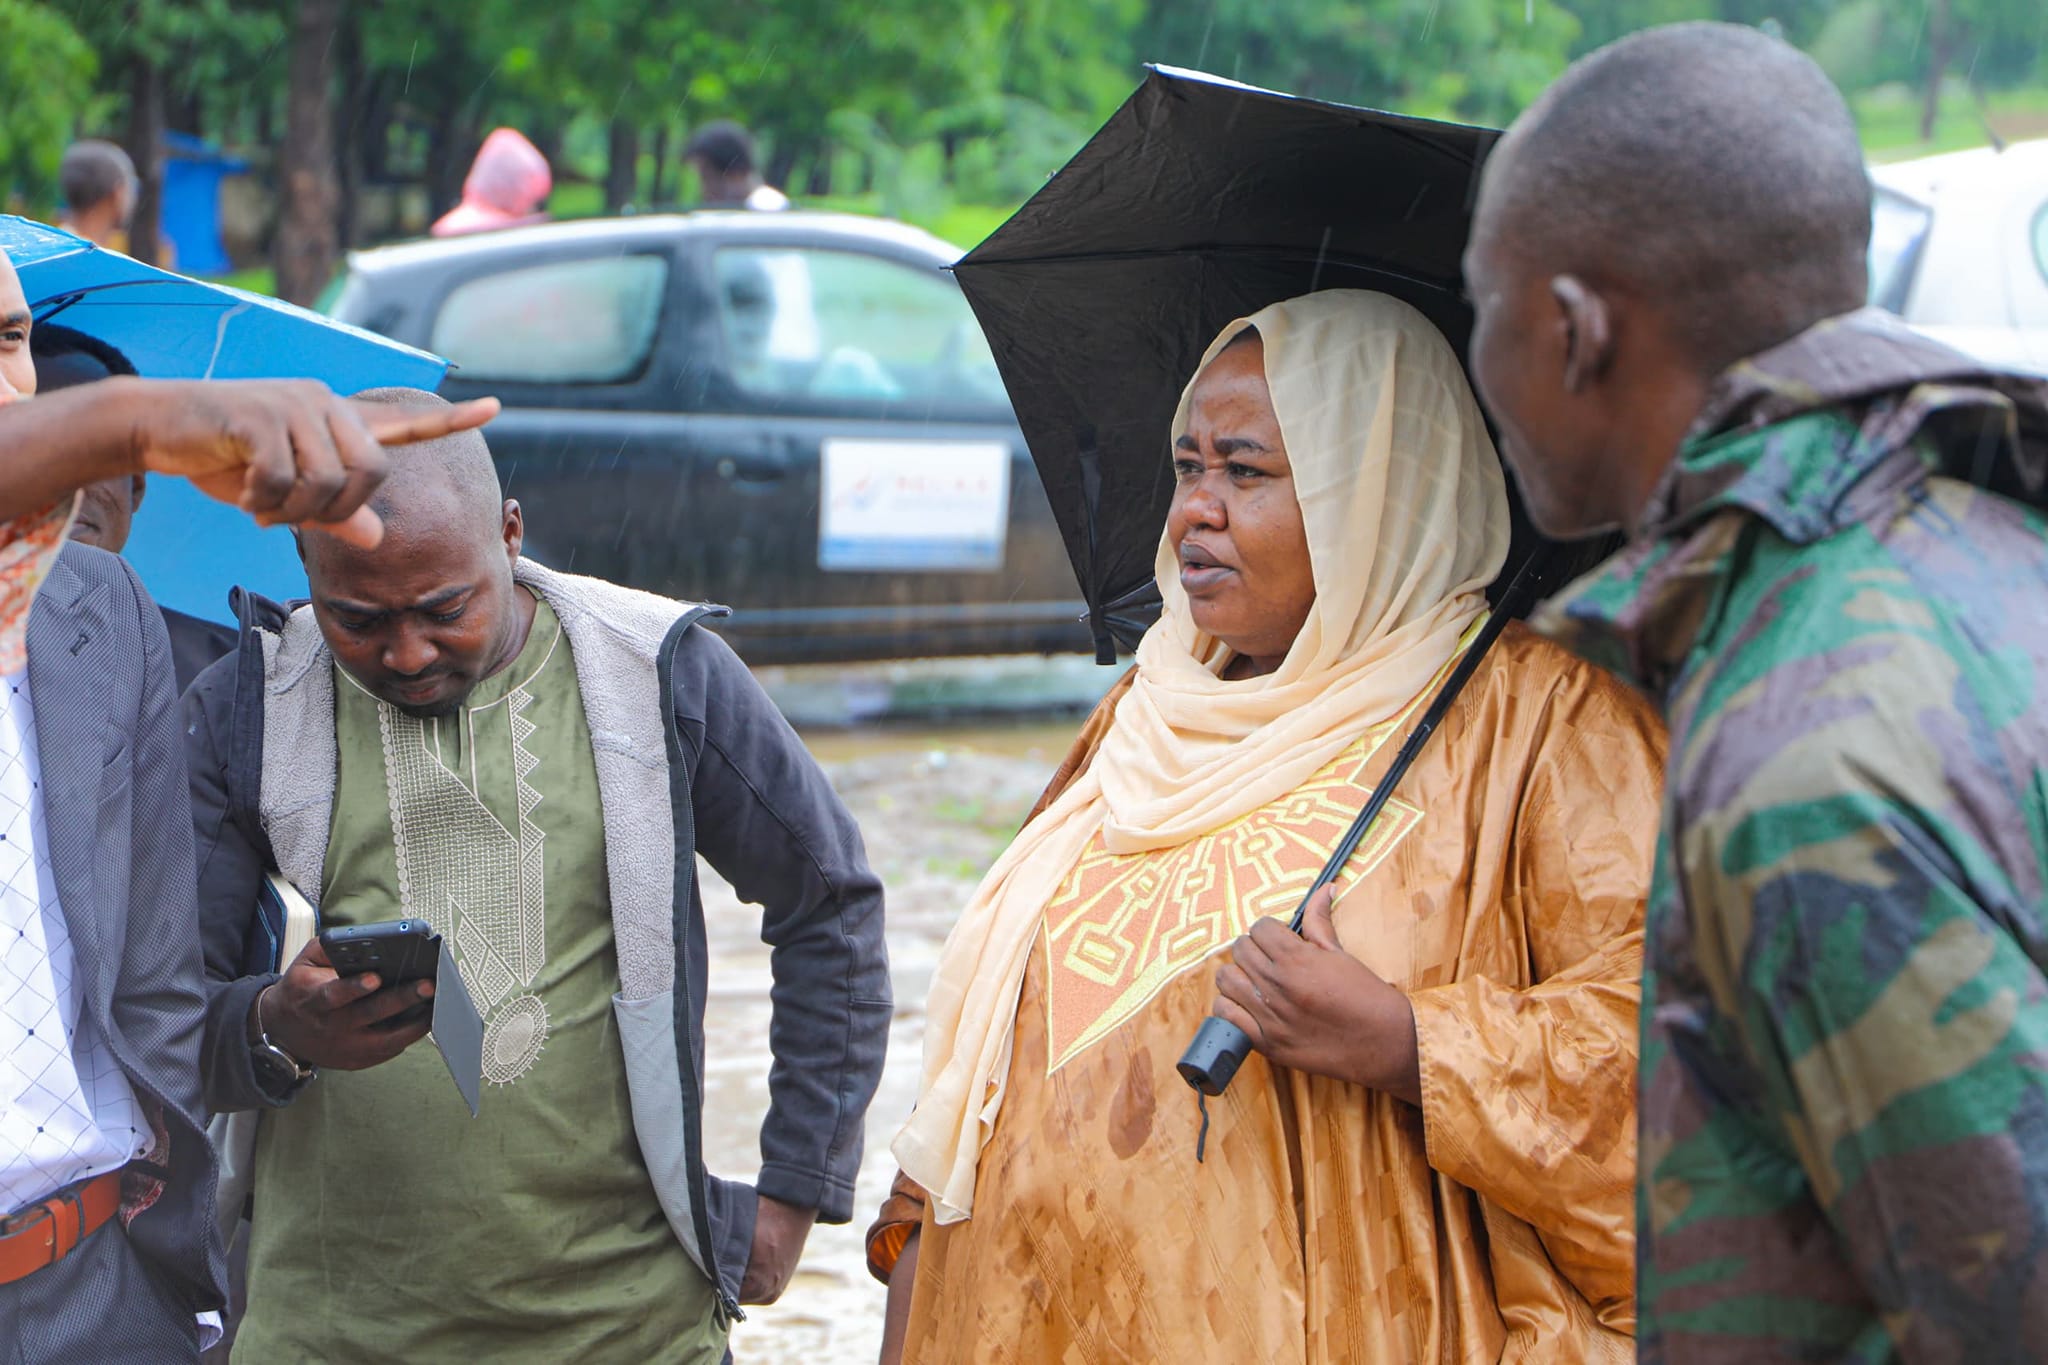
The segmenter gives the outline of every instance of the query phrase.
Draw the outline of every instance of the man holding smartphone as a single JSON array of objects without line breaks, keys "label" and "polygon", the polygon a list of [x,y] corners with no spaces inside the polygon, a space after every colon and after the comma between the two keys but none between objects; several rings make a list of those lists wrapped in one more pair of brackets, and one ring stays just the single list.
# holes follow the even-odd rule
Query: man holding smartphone
[{"label": "man holding smartphone", "polygon": [[[797,738],[731,651],[697,622],[713,611],[550,571],[521,557],[523,512],[503,495],[481,437],[431,443],[398,462],[376,504],[388,531],[375,551],[303,535],[312,601],[291,611],[250,601],[240,650],[199,677],[185,701],[211,999],[204,1065],[211,1108],[264,1111],[254,1144],[248,1307],[236,1345],[250,1359],[720,1360],[741,1303],[771,1303],[787,1283],[812,1222],[848,1220],[865,1108],[879,1078],[890,1009],[880,893],[853,822]],[[763,912],[762,936],[774,949],[771,1098],[755,1187],[710,1178],[701,1161],[705,931],[693,872],[699,851]],[[263,888],[273,868],[318,906],[323,927],[426,919],[448,944],[483,1023],[481,1112],[473,1121],[409,1011],[433,998],[433,984],[338,973],[317,938],[279,973]]]},{"label": "man holding smartphone", "polygon": [[119,558],[70,541],[82,488],[104,481],[177,474],[267,520],[326,521],[371,544],[380,532],[363,503],[384,474],[382,443],[418,439],[489,419],[494,402],[421,414],[350,404],[316,383],[162,383],[127,378],[40,398],[31,348],[35,325],[15,271],[0,251],[0,1342],[10,1360],[150,1365],[199,1357],[203,1320],[221,1303],[222,1267],[214,1216],[215,1162],[200,1123],[199,1037],[206,1002],[193,922],[192,850],[181,821],[186,784],[165,623]]}]

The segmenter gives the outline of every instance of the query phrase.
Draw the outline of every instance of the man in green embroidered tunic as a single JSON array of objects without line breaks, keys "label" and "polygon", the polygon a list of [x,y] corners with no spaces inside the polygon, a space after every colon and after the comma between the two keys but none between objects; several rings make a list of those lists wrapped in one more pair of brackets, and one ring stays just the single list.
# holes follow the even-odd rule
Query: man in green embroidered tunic
[{"label": "man in green embroidered tunic", "polygon": [[[632,1360],[715,1357],[723,1342],[711,1288],[668,1228],[634,1139],[622,1046],[610,1012],[617,981],[593,752],[568,645],[550,607],[537,603],[524,650],[449,713],[420,718],[378,698],[335,665],[337,785],[320,905],[323,925],[368,924],[415,911],[455,930],[454,950],[486,1026],[484,1079],[497,1087],[472,1122],[435,1051],[417,1046],[368,1071],[331,1073],[263,1125],[257,1151],[249,1279],[258,1288],[237,1339],[237,1352],[252,1361],[303,1359],[339,1339],[356,1344],[367,1359]],[[346,1191],[351,1214],[337,1226],[318,1191]]]},{"label": "man in green embroidered tunic", "polygon": [[1696,23],[1635,34],[1578,63],[1512,129],[1486,167],[1466,267],[1477,311],[1472,364],[1538,522],[1555,535],[1625,526],[1630,547],[1550,605],[1542,627],[1643,686],[1664,707],[1672,731],[1666,808],[1646,927],[1638,1232],[1639,1353],[1646,1364],[2048,1359],[2048,629],[2048,527],[2036,510],[2048,481],[2048,384],[1992,373],[1862,304],[1872,195],[1849,110],[1810,59],[1752,29]]},{"label": "man in green embroidered tunic", "polygon": [[[266,1107],[254,1146],[248,1308],[235,1343],[238,1360],[718,1361],[739,1302],[771,1302],[787,1281],[811,1220],[848,1216],[861,1115],[878,1071],[887,996],[876,887],[844,809],[742,667],[681,605],[546,571],[518,557],[524,528],[479,439],[431,446],[397,468],[379,501],[387,536],[374,552],[304,537],[312,605],[254,623],[239,653],[200,678],[189,701],[209,964],[216,985],[207,1043],[215,1108]],[[763,933],[776,947],[773,1099],[757,1190],[705,1176],[700,1151],[702,933],[692,842],[768,912]],[[426,918],[448,939],[485,1026],[481,1113],[472,1120],[411,1011],[432,988],[335,977],[315,942],[280,974],[246,945],[269,935],[251,881],[271,865],[318,902],[323,925]],[[260,734],[264,760],[253,770],[242,746]],[[310,1083],[289,1074],[302,1063],[323,1071]],[[260,1054],[285,1057],[283,1077]]]}]

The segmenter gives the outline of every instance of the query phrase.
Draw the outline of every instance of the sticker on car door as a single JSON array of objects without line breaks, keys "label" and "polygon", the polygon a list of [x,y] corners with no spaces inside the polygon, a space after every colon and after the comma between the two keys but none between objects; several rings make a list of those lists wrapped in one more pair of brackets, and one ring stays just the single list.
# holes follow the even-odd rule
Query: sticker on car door
[{"label": "sticker on car door", "polygon": [[1011,451],[1004,442],[838,439],[822,442],[818,562],[821,570],[845,572],[911,572],[990,571],[1001,569],[1008,515]]}]

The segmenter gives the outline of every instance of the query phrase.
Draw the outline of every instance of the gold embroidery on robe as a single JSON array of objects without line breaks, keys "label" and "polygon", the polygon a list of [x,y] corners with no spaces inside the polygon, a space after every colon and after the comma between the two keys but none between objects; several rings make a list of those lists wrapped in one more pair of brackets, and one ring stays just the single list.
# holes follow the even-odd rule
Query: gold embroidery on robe
[{"label": "gold embroidery on robe", "polygon": [[[1400,720],[1375,727],[1300,788],[1232,826],[1175,848],[1127,855],[1111,854],[1096,837],[1050,906],[1041,931],[1049,969],[1047,983],[1048,1076],[1132,1017],[1171,981],[1233,942],[1261,917],[1291,914],[1370,795],[1364,776],[1381,748],[1398,731]],[[1419,807],[1392,796],[1347,865],[1347,881],[1372,871],[1423,818]]]}]

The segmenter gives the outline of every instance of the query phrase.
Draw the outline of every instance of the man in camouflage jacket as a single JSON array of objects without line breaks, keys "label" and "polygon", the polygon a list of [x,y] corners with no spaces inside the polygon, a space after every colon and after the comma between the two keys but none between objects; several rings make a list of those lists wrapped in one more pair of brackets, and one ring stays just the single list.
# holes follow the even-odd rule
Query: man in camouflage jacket
[{"label": "man in camouflage jacket", "polygon": [[[1805,1359],[1888,1360],[1891,1338],[1960,1344],[1982,1328],[2034,1319],[2026,1359],[2048,1353],[2048,1177],[2048,925],[2042,920],[2048,853],[2048,527],[2025,506],[1941,473],[1972,456],[1983,425],[2016,445],[2019,416],[2048,433],[2048,387],[1966,380],[1960,360],[1875,313],[1828,321],[1729,373],[1685,446],[1634,547],[1552,604],[1550,632],[1661,698],[1673,736],[1662,845],[1647,920],[1639,1224],[1643,1337],[1770,1333],[1822,1351]],[[1754,1342],[1731,1345],[1728,1360],[1765,1360]]]},{"label": "man in camouflage jacket", "polygon": [[[1641,685],[1665,708],[1672,742],[1662,836],[1646,926],[1638,1228],[1639,1349],[1643,1362],[2048,1360],[2048,526],[2037,511],[2048,474],[2048,383],[1995,375],[1859,302],[1870,195],[1846,109],[1807,59],[1752,31],[1690,24],[1625,40],[1575,67],[1518,125],[1488,168],[1467,271],[1480,316],[1473,363],[1538,519],[1555,532],[1621,522],[1633,535],[1626,550],[1548,605],[1543,628]],[[1662,256],[1614,236],[1583,253],[1507,232],[1541,174],[1593,146],[1600,159],[1550,185],[1574,203],[1623,205],[1591,231],[1635,215],[1652,243],[1682,201],[1703,221]],[[1719,271],[1719,291],[1687,277],[1703,256]]]}]

